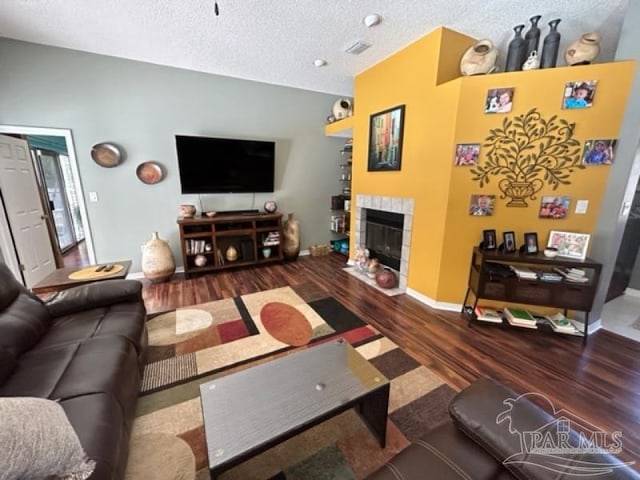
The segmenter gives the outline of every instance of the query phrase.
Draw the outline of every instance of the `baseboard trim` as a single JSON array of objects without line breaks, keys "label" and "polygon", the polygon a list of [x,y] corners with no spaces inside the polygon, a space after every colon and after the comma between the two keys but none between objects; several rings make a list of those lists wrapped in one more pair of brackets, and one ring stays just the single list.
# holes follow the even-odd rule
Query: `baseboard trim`
[{"label": "baseboard trim", "polygon": [[626,288],[624,292],[624,295],[628,295],[634,297],[639,297],[640,299],[640,290],[632,288]]},{"label": "baseboard trim", "polygon": [[[141,272],[132,272],[128,273],[127,278],[126,276],[127,279],[140,280],[145,278],[144,273],[140,271]],[[177,267],[175,273],[184,273],[184,267]]]},{"label": "baseboard trim", "polygon": [[461,312],[462,308],[462,304],[458,304],[446,302],[441,302],[433,299],[425,295],[410,288],[407,288],[406,293],[409,296],[430,307],[435,309],[448,311]]}]

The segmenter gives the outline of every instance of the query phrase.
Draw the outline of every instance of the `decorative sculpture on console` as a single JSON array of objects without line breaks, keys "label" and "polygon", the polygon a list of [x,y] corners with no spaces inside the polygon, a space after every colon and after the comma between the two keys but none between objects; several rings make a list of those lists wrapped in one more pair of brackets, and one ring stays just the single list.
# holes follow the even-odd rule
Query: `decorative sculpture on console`
[{"label": "decorative sculpture on console", "polygon": [[582,169],[586,168],[580,162],[580,143],[573,138],[575,123],[571,123],[554,115],[545,120],[534,107],[527,113],[511,118],[505,118],[501,128],[491,129],[484,145],[489,148],[486,161],[473,167],[470,171],[473,176],[472,180],[479,182],[480,188],[489,183],[490,176],[501,176],[498,185],[502,193],[501,198],[510,198],[507,207],[527,207],[526,198],[536,199],[535,194],[547,183],[555,190],[560,184],[566,185],[570,184],[569,178],[574,169]]}]

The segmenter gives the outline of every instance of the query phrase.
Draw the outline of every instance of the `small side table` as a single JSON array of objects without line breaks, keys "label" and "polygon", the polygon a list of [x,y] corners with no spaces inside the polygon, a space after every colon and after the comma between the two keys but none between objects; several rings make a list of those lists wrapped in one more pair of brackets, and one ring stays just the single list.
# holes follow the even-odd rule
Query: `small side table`
[{"label": "small side table", "polygon": [[82,267],[68,267],[57,269],[32,287],[31,290],[34,294],[43,294],[56,292],[77,286],[104,280],[117,279],[124,279],[127,275],[132,263],[129,259],[124,261],[108,262],[115,266],[122,266],[120,270],[100,275],[93,278],[85,278],[73,279],[68,277],[72,274],[87,269],[95,269],[99,265],[93,265]]}]

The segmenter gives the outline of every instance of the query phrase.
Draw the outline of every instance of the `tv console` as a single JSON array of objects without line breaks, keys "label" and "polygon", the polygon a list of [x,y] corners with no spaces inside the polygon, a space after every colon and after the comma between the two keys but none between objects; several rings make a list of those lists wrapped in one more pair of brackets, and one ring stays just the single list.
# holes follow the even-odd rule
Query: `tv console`
[{"label": "tv console", "polygon": [[184,269],[186,276],[198,273],[210,273],[223,269],[282,261],[284,257],[281,246],[282,232],[282,213],[261,213],[256,210],[242,210],[231,213],[219,213],[212,217],[197,217],[187,218],[179,217],[177,221],[179,229]]}]

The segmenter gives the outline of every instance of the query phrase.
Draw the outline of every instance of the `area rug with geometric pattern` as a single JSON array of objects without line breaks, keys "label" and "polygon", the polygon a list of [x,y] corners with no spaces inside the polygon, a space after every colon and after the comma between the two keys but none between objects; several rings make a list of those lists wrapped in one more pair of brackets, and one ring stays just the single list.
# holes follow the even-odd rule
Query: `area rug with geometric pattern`
[{"label": "area rug with geometric pattern", "polygon": [[276,480],[353,479],[364,478],[429,429],[442,423],[448,418],[447,407],[455,392],[436,375],[325,292],[312,289],[286,287],[189,307],[153,316],[148,321],[150,345],[149,357],[132,432],[126,478],[130,480],[155,479],[188,480],[209,478],[207,455],[199,393],[201,383],[251,367],[334,338],[342,337],[389,379],[391,384],[386,448],[382,449],[355,410],[346,411],[221,474],[220,479],[271,479]]}]

